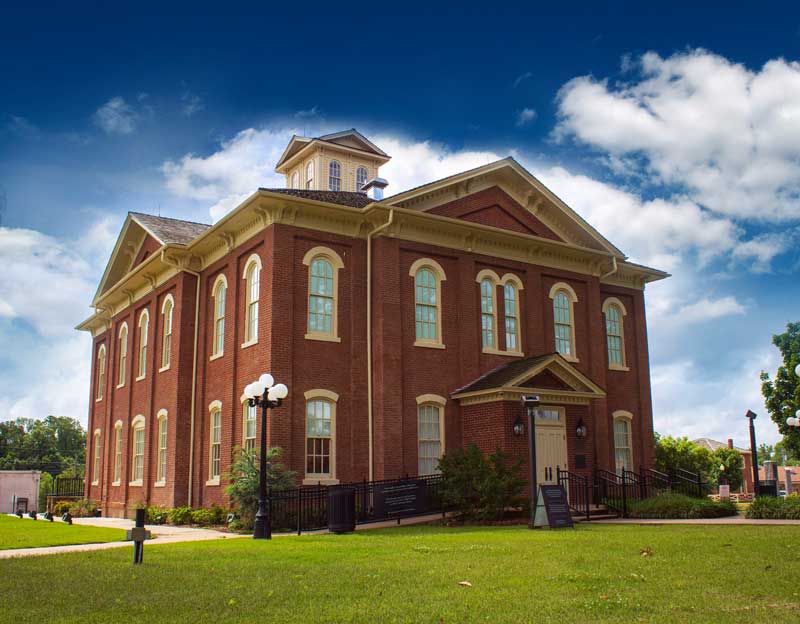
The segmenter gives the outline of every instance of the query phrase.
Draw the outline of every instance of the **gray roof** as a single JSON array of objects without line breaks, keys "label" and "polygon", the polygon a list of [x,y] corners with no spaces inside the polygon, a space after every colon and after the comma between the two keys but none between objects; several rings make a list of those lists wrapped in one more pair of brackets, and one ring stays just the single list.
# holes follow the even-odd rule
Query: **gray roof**
[{"label": "gray roof", "polygon": [[306,199],[337,204],[357,208],[362,208],[376,201],[364,193],[344,191],[329,191],[277,188],[261,188],[260,190],[276,193],[284,194]]},{"label": "gray roof", "polygon": [[135,212],[131,212],[129,216],[163,244],[177,244],[186,245],[210,228],[210,225],[189,221]]},{"label": "gray roof", "polygon": [[469,384],[461,388],[457,389],[454,393],[461,393],[492,389],[501,387],[540,362],[548,359],[554,355],[553,353],[543,355],[524,358],[505,363],[489,371]]},{"label": "gray roof", "polygon": [[[727,443],[708,438],[700,438],[692,440],[692,443],[707,449],[713,452],[721,448],[727,448]],[[750,453],[749,449],[734,446],[735,449],[741,453]]]}]

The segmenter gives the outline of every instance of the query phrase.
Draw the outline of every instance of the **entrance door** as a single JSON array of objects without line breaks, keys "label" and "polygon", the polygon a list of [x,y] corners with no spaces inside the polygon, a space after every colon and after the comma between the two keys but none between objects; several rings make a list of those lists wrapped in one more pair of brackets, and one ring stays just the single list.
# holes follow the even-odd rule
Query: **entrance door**
[{"label": "entrance door", "polygon": [[565,420],[564,411],[560,408],[540,408],[540,415],[536,423],[537,482],[541,484],[558,484],[557,469],[564,470],[568,468]]}]

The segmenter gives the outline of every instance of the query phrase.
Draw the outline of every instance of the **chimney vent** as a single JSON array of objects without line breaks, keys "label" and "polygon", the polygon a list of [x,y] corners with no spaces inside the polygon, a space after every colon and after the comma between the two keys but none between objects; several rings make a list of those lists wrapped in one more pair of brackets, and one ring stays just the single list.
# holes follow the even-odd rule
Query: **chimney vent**
[{"label": "chimney vent", "polygon": [[384,178],[376,177],[371,180],[364,185],[361,190],[366,193],[371,198],[376,201],[381,201],[384,197],[384,190],[389,183]]},{"label": "chimney vent", "polygon": [[728,438],[727,443],[728,448],[732,449],[734,447],[732,438]]}]

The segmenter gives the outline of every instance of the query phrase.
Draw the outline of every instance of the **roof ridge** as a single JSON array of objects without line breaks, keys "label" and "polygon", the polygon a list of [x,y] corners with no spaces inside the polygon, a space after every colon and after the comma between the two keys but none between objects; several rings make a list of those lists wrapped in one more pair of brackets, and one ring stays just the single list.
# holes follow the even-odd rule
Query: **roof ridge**
[{"label": "roof ridge", "polygon": [[185,219],[181,219],[173,217],[169,217],[158,215],[154,215],[147,213],[136,211],[129,211],[129,214],[132,215],[143,216],[152,218],[183,222],[184,223],[190,223],[196,225],[200,225],[208,227],[212,227],[212,224],[189,220]]}]

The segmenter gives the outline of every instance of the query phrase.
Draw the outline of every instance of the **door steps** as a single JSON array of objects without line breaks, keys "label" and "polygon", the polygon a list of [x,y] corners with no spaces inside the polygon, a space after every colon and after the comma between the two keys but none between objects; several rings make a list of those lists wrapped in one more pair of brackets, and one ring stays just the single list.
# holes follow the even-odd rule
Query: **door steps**
[{"label": "door steps", "polygon": [[[589,509],[589,516],[588,521],[607,519],[612,519],[620,516],[616,513],[611,511],[604,505],[591,505]],[[588,518],[583,514],[572,511],[573,521],[578,522],[586,522]]]}]

